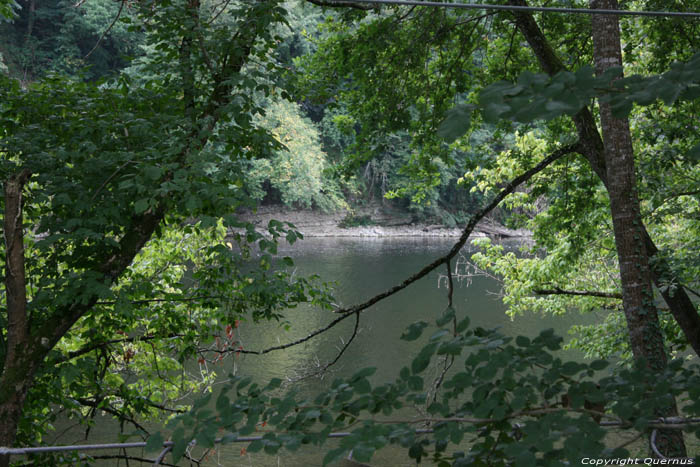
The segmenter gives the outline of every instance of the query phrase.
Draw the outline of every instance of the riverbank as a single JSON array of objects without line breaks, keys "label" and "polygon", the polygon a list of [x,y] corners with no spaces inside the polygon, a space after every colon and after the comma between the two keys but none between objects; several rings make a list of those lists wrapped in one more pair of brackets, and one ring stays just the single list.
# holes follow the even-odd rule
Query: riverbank
[{"label": "riverbank", "polygon": [[[438,224],[413,223],[410,214],[387,209],[379,205],[356,209],[352,212],[342,211],[327,213],[311,210],[293,210],[280,206],[261,206],[254,212],[245,213],[240,215],[241,220],[254,223],[262,232],[272,219],[292,223],[306,237],[459,237],[462,232],[461,228],[451,228]],[[531,236],[531,232],[523,229],[513,230],[486,219],[478,223],[471,237],[526,238]]]}]

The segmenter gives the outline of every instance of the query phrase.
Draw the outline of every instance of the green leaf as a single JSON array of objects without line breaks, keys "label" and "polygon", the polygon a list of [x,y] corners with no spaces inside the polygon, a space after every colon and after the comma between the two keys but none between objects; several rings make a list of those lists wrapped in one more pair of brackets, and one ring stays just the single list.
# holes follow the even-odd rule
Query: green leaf
[{"label": "green leaf", "polygon": [[465,316],[457,325],[456,330],[459,333],[461,333],[468,329],[470,324],[470,318]]},{"label": "green leaf", "polygon": [[696,163],[700,162],[700,143],[692,148],[687,152],[685,157],[690,161],[694,163]]},{"label": "green leaf", "polygon": [[181,459],[185,452],[187,448],[187,443],[184,439],[184,430],[181,426],[173,432],[172,438],[174,445],[173,444],[172,454],[174,462],[177,463]]},{"label": "green leaf", "polygon": [[248,445],[247,450],[249,452],[253,453],[258,452],[263,449],[264,445],[264,444],[262,440],[254,440]]},{"label": "green leaf", "polygon": [[149,200],[147,199],[141,199],[137,201],[136,201],[134,205],[134,210],[136,214],[140,214],[144,212],[148,209],[149,205]]},{"label": "green leaf", "polygon": [[341,448],[337,448],[327,452],[323,459],[323,466],[331,464],[341,459],[346,452],[346,449]]},{"label": "green leaf", "polygon": [[458,355],[462,352],[463,342],[462,338],[458,337],[447,342],[441,342],[437,352],[438,355]]},{"label": "green leaf", "polygon": [[206,448],[212,448],[215,444],[215,438],[218,428],[217,424],[213,423],[210,423],[201,428],[201,429],[197,434],[196,439],[197,445]]},{"label": "green leaf", "polygon": [[402,340],[409,341],[413,341],[417,339],[421,336],[423,331],[428,325],[428,323],[424,321],[419,321],[410,325],[403,333],[400,338]]},{"label": "green leaf", "polygon": [[592,362],[589,365],[591,369],[598,371],[602,370],[609,366],[609,362],[605,360],[596,360]]},{"label": "green leaf", "polygon": [[350,383],[351,387],[354,389],[356,393],[361,394],[365,394],[371,391],[371,386],[367,379],[363,378],[357,380]]},{"label": "green leaf", "polygon": [[471,123],[471,115],[475,105],[469,104],[459,104],[447,112],[445,119],[442,121],[437,130],[437,134],[449,143],[453,142],[457,139],[462,136],[469,130]]},{"label": "green leaf", "polygon": [[268,383],[265,388],[267,390],[272,390],[276,389],[280,387],[283,381],[279,378],[272,378]]},{"label": "green leaf", "polygon": [[424,382],[423,378],[413,375],[415,376],[410,376],[407,381],[408,388],[413,391],[422,391],[424,386]]},{"label": "green leaf", "polygon": [[565,362],[561,368],[561,373],[565,375],[573,375],[577,373],[586,367],[578,363],[569,361],[570,362]]},{"label": "green leaf", "polygon": [[524,336],[518,335],[515,340],[517,346],[522,347],[526,347],[530,346],[530,339]]},{"label": "green leaf", "polygon": [[230,405],[230,401],[227,395],[223,392],[218,396],[218,397],[216,401],[216,409],[219,413],[224,412],[228,410]]},{"label": "green leaf", "polygon": [[446,308],[446,309],[443,313],[436,321],[437,326],[439,327],[443,326],[451,321],[455,318],[456,312],[454,308],[450,306]]},{"label": "green leaf", "polygon": [[152,452],[164,449],[163,448],[164,438],[160,432],[156,432],[156,433],[150,436],[147,441],[145,448],[146,452]]},{"label": "green leaf", "polygon": [[376,367],[367,367],[360,370],[353,375],[350,379],[350,381],[352,381],[369,377],[375,374],[377,369]]},{"label": "green leaf", "polygon": [[431,357],[435,353],[438,343],[434,342],[423,347],[416,358],[412,361],[411,368],[413,374],[417,374],[421,372],[426,369],[430,362]]},{"label": "green leaf", "polygon": [[158,167],[152,166],[148,166],[143,169],[146,175],[149,179],[154,181],[159,179],[162,173],[162,169]]}]

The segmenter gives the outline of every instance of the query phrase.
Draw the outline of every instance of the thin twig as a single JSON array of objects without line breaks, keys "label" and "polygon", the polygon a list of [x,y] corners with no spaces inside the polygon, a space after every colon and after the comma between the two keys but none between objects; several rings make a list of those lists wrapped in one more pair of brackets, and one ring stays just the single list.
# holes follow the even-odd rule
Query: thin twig
[{"label": "thin twig", "polygon": [[350,337],[343,345],[338,353],[333,360],[323,365],[321,365],[316,369],[310,373],[304,374],[300,377],[296,378],[290,378],[292,382],[296,383],[297,382],[309,378],[321,375],[332,366],[337,363],[358,334],[360,319],[360,314],[359,312],[355,314],[356,320],[352,333]]},{"label": "thin twig", "polygon": [[103,40],[108,32],[112,29],[121,15],[125,4],[126,4],[127,0],[122,0],[118,11],[115,17],[112,22],[99,38],[92,49],[82,58],[86,59],[93,53]]},{"label": "thin twig", "polygon": [[132,424],[136,429],[148,434],[149,432],[147,429],[131,417],[129,417],[124,413],[107,405],[100,405],[100,403],[84,398],[76,398],[75,400],[82,405],[87,407],[91,407],[102,411],[110,414]]},{"label": "thin twig", "polygon": [[[434,403],[437,399],[438,392],[444,380],[444,378],[454,362],[454,355],[445,355],[443,362],[443,368],[439,375],[435,380],[433,384],[433,395],[432,399]],[[448,299],[448,310],[452,310],[453,304],[453,280],[451,266],[451,260],[449,260],[445,263],[447,271],[447,285],[448,291],[447,295]],[[457,327],[456,314],[453,314],[452,322],[453,326],[453,336],[457,337]]]},{"label": "thin twig", "polygon": [[213,23],[225,10],[228,6],[231,0],[226,0],[224,3],[223,7],[207,22],[207,25],[209,25]]}]

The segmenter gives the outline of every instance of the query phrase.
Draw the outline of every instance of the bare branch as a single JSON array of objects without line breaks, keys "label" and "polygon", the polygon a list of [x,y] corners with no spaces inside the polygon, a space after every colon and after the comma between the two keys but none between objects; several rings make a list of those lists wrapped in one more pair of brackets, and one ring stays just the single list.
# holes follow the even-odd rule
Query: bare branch
[{"label": "bare branch", "polygon": [[118,344],[138,342],[145,342],[154,340],[178,338],[184,336],[181,334],[169,334],[167,335],[157,335],[135,336],[109,340],[92,344],[86,346],[71,352],[64,356],[63,357],[52,360],[53,365],[54,364],[62,363],[89,353],[93,351],[107,347],[111,345]]},{"label": "bare branch", "polygon": [[307,374],[303,374],[301,377],[290,379],[295,383],[302,380],[312,377],[318,376],[325,372],[329,368],[338,362],[342,356],[358,334],[360,318],[360,312],[356,313],[355,312],[356,320],[352,333],[350,337],[343,345],[333,360],[325,364],[321,365],[313,371]]},{"label": "bare branch", "polygon": [[225,0],[222,7],[221,8],[217,13],[213,15],[211,19],[206,23],[207,25],[211,24],[225,11],[229,4],[231,0]]},{"label": "bare branch", "polygon": [[260,350],[241,350],[241,353],[260,355],[274,351],[286,349],[308,341],[314,337],[327,331],[354,314],[363,312],[375,304],[397,293],[428,274],[440,266],[447,263],[459,253],[466,243],[477,224],[489,213],[500,204],[503,199],[513,192],[521,184],[525,182],[557,160],[566,155],[579,151],[579,144],[577,142],[561,148],[550,155],[535,166],[512,180],[495,196],[491,202],[472,216],[459,239],[447,254],[437,259],[406,279],[401,283],[359,304],[334,311],[341,315],[325,326],[316,330],[304,337],[288,343],[275,346]]},{"label": "bare branch", "polygon": [[83,406],[90,407],[94,409],[103,411],[112,415],[120,419],[120,420],[124,420],[130,423],[138,430],[143,431],[143,433],[147,434],[150,432],[133,418],[124,413],[117,410],[108,405],[101,405],[100,402],[84,398],[76,398],[75,400]]},{"label": "bare branch", "polygon": [[121,15],[125,4],[127,3],[127,0],[122,0],[118,11],[116,15],[111,23],[103,32],[93,47],[82,59],[87,59],[97,48],[104,39],[105,37],[114,26]]}]

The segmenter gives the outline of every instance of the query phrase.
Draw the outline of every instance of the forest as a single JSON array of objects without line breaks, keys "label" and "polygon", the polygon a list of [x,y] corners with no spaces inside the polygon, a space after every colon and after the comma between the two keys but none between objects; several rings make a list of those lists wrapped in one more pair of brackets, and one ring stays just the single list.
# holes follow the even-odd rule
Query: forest
[{"label": "forest", "polygon": [[[394,449],[414,463],[443,466],[488,465],[570,465],[590,462],[695,465],[700,459],[700,6],[696,0],[502,0],[492,3],[375,0],[0,0],[0,171],[3,243],[0,251],[0,465],[139,465],[207,465],[219,446],[239,442],[241,454],[259,452],[289,460],[303,446],[316,446],[325,466],[347,459],[369,463],[381,449]],[[352,225],[368,221],[352,213],[373,204],[403,212],[414,222],[430,222],[462,230],[447,250],[381,293],[340,305],[334,295],[339,278],[297,274],[293,259],[279,250],[306,242],[302,231],[283,219],[270,221],[263,231],[242,216],[262,206],[349,213],[344,222]],[[307,377],[320,379],[342,359],[377,305],[437,273],[445,274],[444,301],[401,332],[401,342],[416,342],[416,351],[390,375],[370,366],[321,384],[315,394],[302,393],[279,377],[262,382],[223,371],[238,360],[276,352],[292,352],[334,330],[347,330],[347,337]],[[584,357],[572,361],[561,356],[564,339],[544,326],[536,336],[515,336],[473,324],[469,310],[453,298],[467,246],[473,271],[497,279],[507,316],[593,314],[601,319],[572,327],[566,346]],[[114,443],[137,442],[142,449],[101,456],[97,451],[46,451],[63,419],[80,425],[89,443],[100,416],[115,421]],[[267,321],[293,331],[300,312],[321,316],[318,327],[268,347],[247,348],[240,333],[256,334]],[[491,238],[470,237],[484,218],[533,234],[516,251]],[[219,465],[239,465],[239,458],[219,460]]]}]

